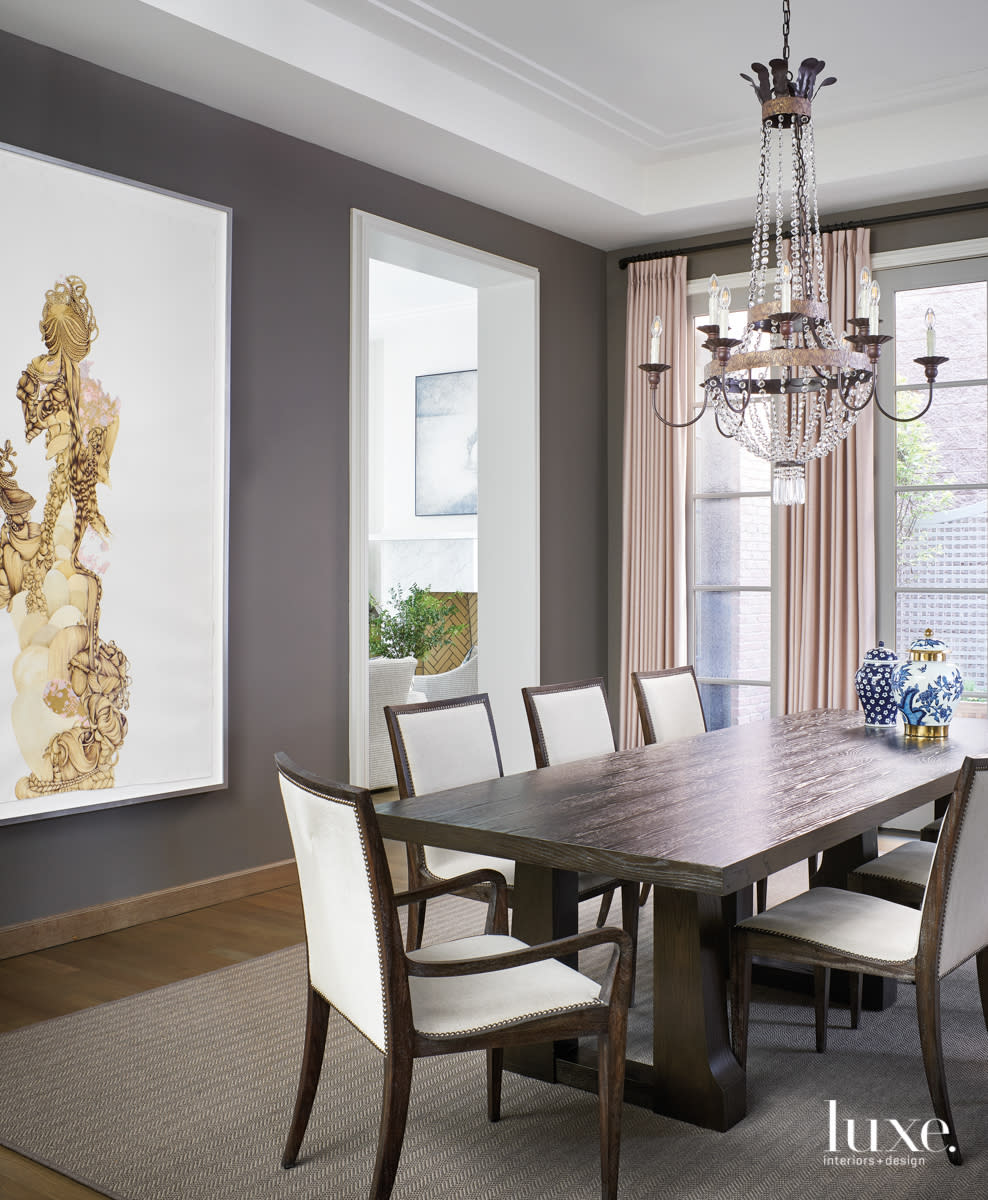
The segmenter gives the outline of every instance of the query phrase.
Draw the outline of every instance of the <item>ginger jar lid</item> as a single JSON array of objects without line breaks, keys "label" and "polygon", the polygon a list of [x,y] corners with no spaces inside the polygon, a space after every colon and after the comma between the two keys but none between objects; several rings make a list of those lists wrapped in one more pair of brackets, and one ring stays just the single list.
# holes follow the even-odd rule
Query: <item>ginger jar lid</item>
[{"label": "ginger jar lid", "polygon": [[894,649],[887,647],[883,641],[879,641],[878,646],[870,650],[864,655],[863,664],[870,664],[889,665],[898,661]]},{"label": "ginger jar lid", "polygon": [[909,648],[910,659],[914,661],[946,661],[949,650],[947,644],[941,640],[934,637],[932,629],[927,628],[923,636],[912,643]]}]

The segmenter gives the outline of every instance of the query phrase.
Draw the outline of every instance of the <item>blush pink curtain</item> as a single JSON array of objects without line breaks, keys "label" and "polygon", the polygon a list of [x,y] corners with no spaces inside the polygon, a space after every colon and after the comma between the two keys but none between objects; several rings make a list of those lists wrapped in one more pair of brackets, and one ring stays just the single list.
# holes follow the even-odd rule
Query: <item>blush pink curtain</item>
[{"label": "blush pink curtain", "polygon": [[[876,644],[875,586],[873,407],[869,405],[847,437],[831,454],[808,463],[806,504],[791,506],[783,518],[781,541],[784,634],[781,667],[783,711],[792,712],[824,707],[857,708],[853,677],[864,653]],[[870,265],[870,230],[857,229],[823,234],[823,250],[832,325],[838,337],[854,314],[860,268]]]},{"label": "blush pink curtain", "polygon": [[638,364],[648,361],[648,338],[651,319],[658,314],[664,321],[660,359],[672,366],[661,378],[657,399],[659,411],[678,422],[688,418],[692,385],[691,330],[687,304],[686,257],[678,256],[628,264],[623,475],[622,594],[619,702],[619,746],[626,747],[642,743],[630,672],[682,665],[686,660],[686,489],[688,430],[666,428],[654,414],[645,375]]}]

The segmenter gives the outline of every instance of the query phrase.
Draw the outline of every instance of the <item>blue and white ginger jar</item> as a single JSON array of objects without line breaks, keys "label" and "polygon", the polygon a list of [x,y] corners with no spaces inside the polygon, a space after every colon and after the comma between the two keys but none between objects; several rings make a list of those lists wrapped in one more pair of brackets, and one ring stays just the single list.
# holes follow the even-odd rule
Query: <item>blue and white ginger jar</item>
[{"label": "blue and white ginger jar", "polygon": [[955,705],[963,693],[963,681],[959,668],[947,660],[948,648],[944,642],[933,637],[932,629],[927,629],[924,636],[912,643],[909,649],[910,660],[901,663],[892,671],[892,686],[903,717],[906,735],[919,738],[942,738],[947,736]]},{"label": "blue and white ginger jar", "polygon": [[884,728],[896,726],[899,710],[897,700],[892,687],[891,678],[893,669],[899,664],[895,651],[885,646],[884,641],[880,641],[877,646],[865,655],[861,666],[855,674],[855,688],[864,714],[866,726]]}]

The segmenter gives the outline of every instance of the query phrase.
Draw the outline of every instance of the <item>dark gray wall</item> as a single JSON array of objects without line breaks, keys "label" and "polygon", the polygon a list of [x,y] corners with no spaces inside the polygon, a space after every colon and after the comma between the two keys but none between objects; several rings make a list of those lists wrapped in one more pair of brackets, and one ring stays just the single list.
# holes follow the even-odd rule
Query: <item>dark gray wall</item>
[{"label": "dark gray wall", "polygon": [[[537,267],[541,274],[542,673],[545,680],[585,677],[606,672],[606,494],[604,374],[604,254],[593,248],[0,32],[0,141],[233,208],[229,644],[229,787],[223,791],[0,827],[0,926],[244,869],[291,856],[271,754],[281,747],[312,769],[342,778],[347,772],[347,674],[349,255],[350,209],[357,208]],[[0,390],[0,424],[20,425],[11,379]]]}]

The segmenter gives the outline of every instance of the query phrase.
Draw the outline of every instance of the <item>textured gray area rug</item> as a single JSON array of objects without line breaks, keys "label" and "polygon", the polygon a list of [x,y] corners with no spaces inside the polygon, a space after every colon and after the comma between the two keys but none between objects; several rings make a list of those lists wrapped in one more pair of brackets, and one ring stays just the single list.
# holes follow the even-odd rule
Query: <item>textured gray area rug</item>
[{"label": "textured gray area rug", "polygon": [[[382,1058],[343,1019],[333,1015],[320,1090],[297,1168],[283,1172],[278,1164],[294,1097],[304,1021],[305,953],[299,947],[0,1036],[0,1142],[118,1200],[346,1200],[366,1197],[374,1155],[382,1075]],[[812,1008],[769,992],[756,993],[749,1062],[749,1115],[727,1134],[708,1132],[629,1106],[624,1107],[620,1195],[625,1198],[816,1200],[820,1198],[958,1200],[988,1195],[988,1043],[971,964],[944,981],[943,996],[947,1072],[966,1165],[951,1168],[933,1136],[931,1153],[921,1147],[921,1126],[932,1114],[921,1062],[912,988],[901,986],[897,1005],[883,1013],[865,1013],[859,1031],[848,1030],[846,1010],[833,1010],[827,1054],[813,1052]],[[476,1054],[417,1061],[406,1138],[394,1196],[460,1200],[593,1197],[599,1194],[596,1097],[506,1073],[502,1121],[486,1122],[483,1055]],[[429,938],[478,931],[481,908],[469,901],[449,900],[430,910]],[[645,921],[633,1043],[635,1056],[647,1057],[651,926]],[[918,1149],[911,1151],[889,1122],[897,1120]],[[877,1151],[868,1149],[874,1120]]]}]

